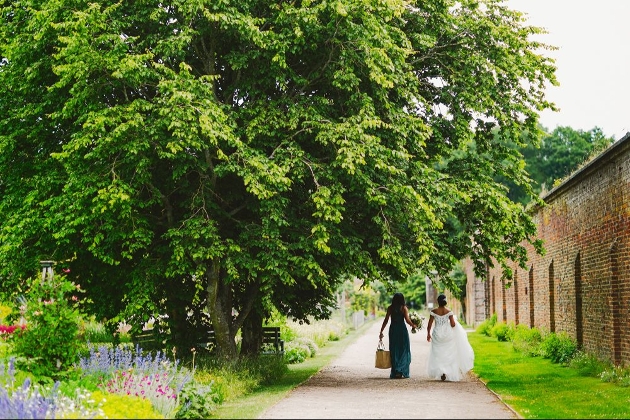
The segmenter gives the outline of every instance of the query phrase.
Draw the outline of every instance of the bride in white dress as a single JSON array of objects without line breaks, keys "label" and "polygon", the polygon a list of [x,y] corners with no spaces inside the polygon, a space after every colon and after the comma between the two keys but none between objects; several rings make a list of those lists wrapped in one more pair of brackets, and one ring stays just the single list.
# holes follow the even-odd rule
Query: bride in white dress
[{"label": "bride in white dress", "polygon": [[427,375],[431,378],[452,381],[460,381],[465,373],[472,369],[474,364],[474,352],[468,341],[467,334],[450,309],[446,307],[446,296],[442,294],[438,296],[438,308],[431,310],[427,329],[427,341],[431,342],[427,364]]}]

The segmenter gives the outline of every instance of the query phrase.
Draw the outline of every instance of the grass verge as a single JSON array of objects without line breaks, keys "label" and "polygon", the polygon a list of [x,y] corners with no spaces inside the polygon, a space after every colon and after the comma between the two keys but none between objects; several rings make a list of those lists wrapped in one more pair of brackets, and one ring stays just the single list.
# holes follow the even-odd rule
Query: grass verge
[{"label": "grass verge", "polygon": [[514,350],[511,342],[503,342],[491,337],[475,332],[469,334],[469,340],[475,352],[475,365],[473,371],[484,383],[523,418],[534,419],[538,418],[553,419],[584,419],[591,418],[630,419],[630,393],[628,388],[605,382],[596,377],[584,376],[579,370],[562,365],[541,357],[531,357]]},{"label": "grass verge", "polygon": [[292,390],[325,367],[343,351],[347,346],[351,344],[371,326],[374,320],[369,320],[356,330],[352,330],[337,341],[331,341],[321,348],[315,357],[306,359],[303,363],[289,365],[289,373],[275,384],[266,386],[252,393],[223,403],[213,414],[213,418],[232,419],[256,419],[266,410],[282,399]]}]

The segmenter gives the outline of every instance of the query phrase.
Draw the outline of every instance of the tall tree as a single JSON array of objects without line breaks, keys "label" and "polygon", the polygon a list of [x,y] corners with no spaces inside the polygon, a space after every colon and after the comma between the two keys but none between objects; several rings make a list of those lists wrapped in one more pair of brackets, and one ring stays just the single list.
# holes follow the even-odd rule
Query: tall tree
[{"label": "tall tree", "polygon": [[[543,132],[540,142],[523,141],[524,146],[516,148],[522,153],[526,170],[531,178],[529,185],[518,185],[504,178],[498,179],[509,188],[509,196],[512,200],[527,205],[531,200],[533,195],[539,196],[555,187],[557,183],[577,170],[592,158],[614,143],[614,138],[605,136],[600,128],[596,127],[587,131],[577,130],[567,126],[556,127],[550,134],[546,128],[540,127]],[[524,132],[520,135],[526,138],[531,134]]]},{"label": "tall tree", "polygon": [[578,130],[566,126],[557,127],[549,134],[543,136],[539,147],[527,146],[523,152],[526,163],[526,168],[535,182],[535,188],[538,193],[552,189],[560,181],[576,170],[590,158],[599,153],[614,143],[614,138],[606,137],[600,128],[596,127],[588,131]]},{"label": "tall tree", "polygon": [[544,86],[555,82],[553,62],[541,53],[547,46],[528,38],[542,29],[525,26],[522,14],[505,8],[500,1],[401,1],[356,0],[276,2],[258,0],[112,1],[51,0],[2,2],[0,33],[0,243],[0,272],[5,292],[16,288],[42,258],[66,262],[105,316],[146,320],[150,315],[167,314],[172,332],[190,329],[190,312],[197,322],[213,323],[221,351],[232,357],[236,354],[235,335],[251,313],[258,324],[274,306],[293,318],[326,317],[343,274],[388,283],[407,277],[418,269],[448,272],[456,261],[470,254],[480,270],[494,258],[503,265],[509,259],[524,262],[523,240],[534,241],[535,227],[522,207],[507,199],[505,188],[493,179],[499,174],[520,184],[526,181],[521,158],[507,142],[522,143],[517,134],[526,129],[536,133],[537,112],[554,106],[544,98]]}]

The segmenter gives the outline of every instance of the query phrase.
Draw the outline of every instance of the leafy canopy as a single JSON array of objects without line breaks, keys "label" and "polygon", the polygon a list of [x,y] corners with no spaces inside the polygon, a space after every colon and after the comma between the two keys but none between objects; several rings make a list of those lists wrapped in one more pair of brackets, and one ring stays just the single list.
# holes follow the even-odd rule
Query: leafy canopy
[{"label": "leafy canopy", "polygon": [[553,61],[542,54],[547,47],[529,37],[544,30],[524,25],[524,16],[495,0],[449,1],[356,0],[275,2],[257,0],[113,1],[42,0],[1,2],[0,51],[0,267],[5,293],[17,290],[23,277],[32,274],[41,258],[64,262],[95,300],[94,311],[106,316],[144,319],[165,312],[173,324],[193,312],[199,320],[207,315],[220,337],[232,338],[252,311],[265,315],[274,307],[296,318],[326,317],[343,274],[390,284],[419,271],[448,273],[457,261],[470,254],[480,270],[493,259],[524,261],[523,241],[534,241],[535,228],[522,206],[509,200],[498,174],[520,185],[529,182],[518,147],[524,145],[518,135],[525,129],[537,134],[538,111],[555,107],[544,98],[544,85],[555,82]]}]

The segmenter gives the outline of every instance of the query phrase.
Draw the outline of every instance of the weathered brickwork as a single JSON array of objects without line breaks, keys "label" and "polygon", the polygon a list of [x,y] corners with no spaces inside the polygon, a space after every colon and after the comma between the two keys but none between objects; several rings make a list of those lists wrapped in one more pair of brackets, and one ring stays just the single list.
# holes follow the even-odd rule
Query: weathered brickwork
[{"label": "weathered brickwork", "polygon": [[466,323],[475,326],[496,312],[499,321],[513,322],[557,332],[565,332],[577,340],[580,346],[589,353],[618,364],[630,365],[630,133],[543,197],[546,205],[535,212],[534,219],[538,228],[538,237],[543,240],[546,251],[544,256],[537,255],[532,247],[528,246],[528,261],[526,270],[513,264],[515,274],[511,287],[504,288],[499,268],[490,268],[484,278],[478,278],[474,275],[471,261],[465,261],[465,268],[468,278]]}]

